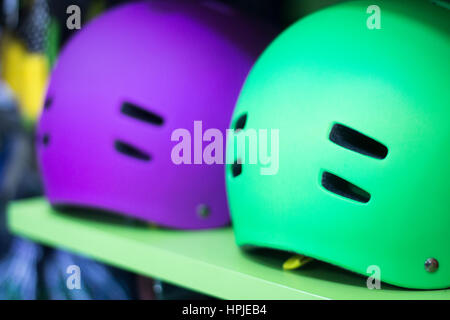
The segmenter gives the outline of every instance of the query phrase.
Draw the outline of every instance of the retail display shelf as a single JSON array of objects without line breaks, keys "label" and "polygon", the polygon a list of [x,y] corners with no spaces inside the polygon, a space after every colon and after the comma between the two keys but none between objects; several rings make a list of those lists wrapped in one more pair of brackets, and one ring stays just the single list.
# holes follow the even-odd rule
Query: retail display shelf
[{"label": "retail display shelf", "polygon": [[155,278],[218,298],[229,299],[450,299],[450,290],[435,290],[431,291],[407,290],[381,284],[381,289],[369,290],[366,285],[366,278],[320,262],[315,261],[297,270],[287,271],[282,269],[282,265],[288,254],[272,251],[258,251],[251,253],[245,252],[235,245],[232,228],[203,231],[178,231],[152,227],[146,224],[128,220],[119,216],[96,212],[56,211],[42,198],[14,202],[9,208],[8,219],[9,228],[15,234],[49,246],[62,248],[129,271]]}]

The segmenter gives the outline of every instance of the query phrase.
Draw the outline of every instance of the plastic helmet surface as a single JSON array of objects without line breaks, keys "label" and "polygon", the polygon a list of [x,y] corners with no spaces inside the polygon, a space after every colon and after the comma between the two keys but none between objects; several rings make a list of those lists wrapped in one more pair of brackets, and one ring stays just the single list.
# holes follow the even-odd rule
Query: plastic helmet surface
[{"label": "plastic helmet surface", "polygon": [[241,16],[232,10],[210,1],[148,1],[123,5],[110,10],[87,25],[71,39],[60,55],[52,74],[38,130],[38,153],[47,197],[52,205],[97,209],[124,214],[167,227],[186,229],[197,229],[219,227],[229,223],[223,165],[176,165],[170,156],[176,143],[170,139],[175,129],[182,128],[192,131],[194,121],[202,121],[203,130],[214,128],[225,131],[229,123],[240,89],[254,61],[272,39],[273,31]]},{"label": "plastic helmet surface", "polygon": [[373,28],[376,11],[367,10],[373,1],[352,1],[327,8],[305,17],[285,31],[267,48],[250,73],[241,94],[230,127],[244,127],[240,134],[249,133],[251,129],[279,130],[278,173],[271,175],[261,175],[262,164],[246,164],[238,149],[235,153],[235,164],[227,166],[226,180],[231,214],[237,243],[242,246],[259,246],[299,253],[368,276],[374,266],[379,267],[381,281],[402,287],[422,289],[450,288],[450,107],[450,10],[427,1],[380,1],[376,2],[381,12],[381,29]]}]

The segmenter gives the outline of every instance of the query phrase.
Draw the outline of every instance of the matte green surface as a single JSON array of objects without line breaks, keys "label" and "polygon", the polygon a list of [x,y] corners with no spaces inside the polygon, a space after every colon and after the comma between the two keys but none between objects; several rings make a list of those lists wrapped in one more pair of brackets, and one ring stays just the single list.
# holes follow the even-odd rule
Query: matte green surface
[{"label": "matte green surface", "polygon": [[[375,3],[371,1],[352,1],[327,8],[305,17],[280,35],[268,48],[256,63],[244,86],[233,117],[232,126],[243,114],[247,114],[247,123],[241,135],[252,129],[279,129],[279,172],[274,175],[261,175],[261,165],[242,164],[242,174],[234,178],[229,165],[227,172],[227,188],[234,229],[238,245],[253,245],[297,252],[364,275],[369,266],[376,265],[381,269],[381,279],[388,283],[408,288],[433,289],[450,288],[450,122],[450,11],[426,1],[375,1],[381,10],[381,29],[370,30],[366,27],[367,7]],[[329,140],[330,130],[336,122],[358,131],[384,144],[390,151],[385,159],[376,159],[339,146]],[[357,202],[330,192],[322,186],[321,179],[323,171],[330,172],[367,191],[372,196],[368,203]],[[439,260],[439,268],[435,273],[426,272],[424,265],[429,257]],[[236,160],[242,157],[238,149]]]},{"label": "matte green surface", "polygon": [[285,257],[276,252],[245,254],[235,245],[232,230],[228,228],[218,230],[189,232],[154,229],[144,225],[127,225],[122,218],[94,213],[64,213],[53,211],[44,199],[36,199],[13,203],[8,212],[10,230],[17,234],[51,246],[65,248],[69,250],[124,269],[152,277],[157,277],[172,283],[220,298],[231,299],[450,299],[450,290],[434,291],[408,291],[384,285],[381,290],[368,290],[365,286],[365,278],[315,261],[304,269],[293,271],[282,271],[281,266]]}]

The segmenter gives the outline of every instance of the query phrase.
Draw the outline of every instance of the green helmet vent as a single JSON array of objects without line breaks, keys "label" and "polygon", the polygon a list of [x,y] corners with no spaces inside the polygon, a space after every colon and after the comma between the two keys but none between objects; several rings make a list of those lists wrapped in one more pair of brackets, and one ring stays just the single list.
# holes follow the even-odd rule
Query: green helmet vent
[{"label": "green helmet vent", "polygon": [[239,176],[242,172],[242,165],[237,159],[231,166],[232,176],[235,177]]},{"label": "green helmet vent", "polygon": [[247,114],[243,114],[243,115],[239,117],[235,124],[235,128],[234,128],[236,131],[244,129],[247,119]]},{"label": "green helmet vent", "polygon": [[331,130],[329,137],[331,141],[344,148],[378,159],[383,159],[387,157],[388,151],[387,147],[371,138],[355,130],[343,125],[339,124],[334,124]]},{"label": "green helmet vent", "polygon": [[368,203],[371,197],[369,193],[353,184],[348,181],[341,178],[329,172],[323,172],[322,176],[322,180],[321,182],[323,187],[329,191],[336,194],[341,196],[347,198],[363,203]]}]

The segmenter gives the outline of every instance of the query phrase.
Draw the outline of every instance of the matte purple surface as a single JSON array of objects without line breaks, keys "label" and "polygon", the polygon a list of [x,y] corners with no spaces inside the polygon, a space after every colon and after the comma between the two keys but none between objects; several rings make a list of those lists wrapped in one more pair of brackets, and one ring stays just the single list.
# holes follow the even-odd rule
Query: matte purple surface
[{"label": "matte purple surface", "polygon": [[[216,227],[229,224],[229,215],[227,207],[223,165],[174,165],[171,159],[171,150],[176,143],[170,140],[172,131],[178,128],[186,128],[193,132],[193,120],[203,120],[203,129],[218,128],[224,132],[228,126],[237,97],[247,74],[257,57],[272,38],[272,32],[250,20],[246,20],[230,10],[211,5],[210,1],[151,1],[117,7],[86,26],[71,40],[63,51],[52,75],[47,95],[51,103],[42,113],[38,134],[41,140],[37,148],[47,196],[53,205],[71,205],[105,210],[125,214],[173,228],[195,229]],[[156,126],[124,115],[119,111],[124,101],[133,103],[163,117],[165,122],[162,126]],[[143,161],[118,153],[114,147],[114,140],[124,141],[152,155],[151,161]],[[201,218],[195,210],[202,203],[212,209],[209,217]],[[48,145],[42,142],[44,135],[48,135]]]}]

